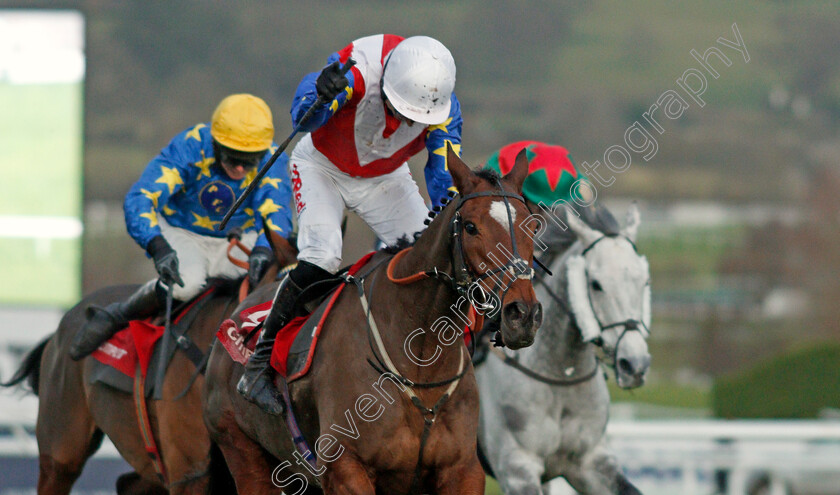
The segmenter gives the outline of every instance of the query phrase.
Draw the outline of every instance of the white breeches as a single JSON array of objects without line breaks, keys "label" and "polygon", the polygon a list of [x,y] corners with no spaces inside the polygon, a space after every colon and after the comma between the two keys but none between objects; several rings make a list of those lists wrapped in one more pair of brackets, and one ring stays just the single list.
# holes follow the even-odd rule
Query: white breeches
[{"label": "white breeches", "polygon": [[[206,284],[207,278],[220,278],[235,279],[245,275],[245,270],[231,263],[227,256],[228,241],[224,236],[220,238],[200,235],[190,231],[167,224],[162,215],[158,217],[162,235],[177,253],[179,264],[179,273],[184,283],[184,288],[176,284],[173,289],[173,297],[178,300],[185,301],[199,294]],[[253,231],[242,235],[241,242],[250,249],[254,247],[257,237],[257,233]],[[236,249],[231,253],[239,259],[244,259],[244,255]]]},{"label": "white breeches", "polygon": [[382,241],[390,246],[406,234],[411,241],[414,233],[425,229],[424,221],[428,214],[428,210],[406,163],[391,173],[375,177],[357,178],[342,172],[312,145],[310,136],[306,134],[292,152],[289,163],[298,218],[298,259],[312,263],[331,273],[336,273],[341,264],[342,241],[341,224],[346,207],[360,216]]}]

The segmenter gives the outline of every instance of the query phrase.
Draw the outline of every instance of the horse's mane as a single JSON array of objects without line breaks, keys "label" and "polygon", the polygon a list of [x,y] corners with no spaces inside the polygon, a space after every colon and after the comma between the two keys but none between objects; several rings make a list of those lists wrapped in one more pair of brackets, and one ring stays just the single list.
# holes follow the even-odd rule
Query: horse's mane
[{"label": "horse's mane", "polygon": [[501,181],[501,177],[495,170],[489,169],[481,169],[474,172],[475,175],[495,185]]},{"label": "horse's mane", "polygon": [[413,246],[419,236],[420,232],[416,232],[412,239],[409,239],[408,235],[404,235],[397,240],[395,244],[387,246],[381,249],[382,252],[390,254],[395,254],[409,247]]},{"label": "horse's mane", "polygon": [[[613,215],[606,207],[599,204],[582,207],[574,202],[568,205],[577,212],[582,220],[590,227],[607,235],[616,235],[620,233],[620,227],[618,222]],[[547,229],[539,239],[550,247],[548,249],[549,253],[558,252],[563,252],[573,244],[577,238],[572,229],[563,229],[554,222],[549,219]]]},{"label": "horse's mane", "polygon": [[[390,254],[395,254],[404,249],[413,246],[422,233],[422,231],[414,233],[411,239],[407,234],[398,239],[395,244],[387,246],[381,249],[381,251]],[[496,171],[489,169],[482,169],[474,172],[475,175],[495,185],[500,183],[501,178]]]}]

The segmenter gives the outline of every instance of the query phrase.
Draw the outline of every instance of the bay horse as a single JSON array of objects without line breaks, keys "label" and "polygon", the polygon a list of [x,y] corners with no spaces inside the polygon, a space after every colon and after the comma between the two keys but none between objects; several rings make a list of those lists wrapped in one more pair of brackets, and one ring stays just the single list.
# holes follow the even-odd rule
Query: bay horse
[{"label": "bay horse", "polygon": [[[626,225],[622,230],[607,209],[600,209],[599,214],[582,215],[581,219],[567,212],[565,222],[576,241],[566,251],[549,253],[551,277],[538,277],[535,287],[539,299],[545,303],[545,322],[533,346],[513,354],[496,351],[489,353],[485,362],[477,367],[481,404],[479,442],[490,469],[506,494],[549,494],[548,483],[562,476],[580,495],[640,495],[639,491],[626,479],[606,444],[604,436],[609,414],[610,397],[599,360],[613,369],[617,384],[625,390],[642,386],[650,364],[647,342],[650,322],[650,274],[647,260],[636,252],[635,241],[640,220],[638,209],[633,205],[627,214]],[[556,493],[559,486],[554,482],[549,491]]]},{"label": "bay horse", "polygon": [[[85,463],[98,450],[105,434],[109,437],[121,455],[135,471],[121,476],[117,482],[117,493],[174,494],[208,494],[213,483],[223,493],[233,493],[232,482],[227,474],[229,490],[224,489],[226,472],[221,454],[212,456],[210,439],[201,417],[202,376],[193,377],[197,366],[182,352],[175,352],[165,374],[161,400],[149,400],[148,414],[151,431],[160,454],[166,478],[165,484],[147,451],[138,421],[138,411],[132,395],[98,382],[90,383],[95,359],[91,356],[74,362],[67,352],[74,334],[84,326],[89,305],[105,306],[124,299],[138,289],[137,284],[104,287],[85,297],[62,317],[56,332],[42,342],[26,356],[19,370],[4,386],[16,385],[26,380],[39,399],[36,435],[39,453],[39,472],[37,490],[38,495],[69,494]],[[221,321],[229,315],[239,298],[234,288],[223,295],[210,299],[184,332],[202,352],[209,349]],[[271,239],[278,263],[293,261],[296,252],[286,240],[272,232]],[[263,279],[264,283],[276,276],[278,267],[273,267]]]},{"label": "bay horse", "polygon": [[[281,417],[269,415],[240,397],[235,388],[243,370],[218,343],[213,348],[207,370],[204,414],[212,439],[220,446],[240,494],[301,493],[319,486],[328,495],[349,494],[359,495],[421,493],[483,495],[485,478],[476,451],[478,392],[468,351],[461,338],[461,318],[468,300],[479,306],[495,295],[501,320],[501,341],[515,349],[531,344],[541,321],[541,309],[531,285],[533,242],[517,224],[530,215],[520,194],[529,163],[522,152],[513,169],[504,179],[486,173],[474,174],[447,145],[447,165],[459,193],[419,237],[413,247],[392,256],[381,251],[345,285],[320,331],[311,368],[306,375],[288,384],[289,396],[303,435],[317,458],[310,463],[295,447],[292,435]],[[274,287],[261,288],[244,301],[236,312],[270,300]]]}]

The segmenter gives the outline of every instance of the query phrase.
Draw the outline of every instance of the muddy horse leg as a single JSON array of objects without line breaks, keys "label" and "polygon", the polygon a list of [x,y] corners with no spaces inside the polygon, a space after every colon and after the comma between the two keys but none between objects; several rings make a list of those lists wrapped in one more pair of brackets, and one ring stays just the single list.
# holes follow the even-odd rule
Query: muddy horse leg
[{"label": "muddy horse leg", "polygon": [[479,462],[477,456],[468,462],[466,462],[439,470],[436,485],[436,493],[443,495],[483,495],[485,490],[485,473]]}]

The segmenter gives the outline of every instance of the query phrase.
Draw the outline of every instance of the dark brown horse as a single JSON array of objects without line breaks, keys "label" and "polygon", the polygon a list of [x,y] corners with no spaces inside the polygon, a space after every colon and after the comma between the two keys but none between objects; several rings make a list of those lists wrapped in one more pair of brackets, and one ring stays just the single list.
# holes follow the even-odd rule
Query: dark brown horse
[{"label": "dark brown horse", "polygon": [[[133,396],[98,382],[90,384],[94,358],[90,356],[78,362],[69,358],[68,349],[73,336],[86,322],[86,308],[91,305],[103,306],[127,298],[138,286],[124,285],[104,288],[89,295],[65,314],[54,334],[31,351],[14,377],[4,385],[9,386],[27,380],[39,398],[39,409],[36,427],[36,435],[39,451],[39,473],[37,494],[42,495],[69,494],[87,459],[100,447],[104,434],[108,436],[122,456],[137,472],[121,476],[117,483],[117,493],[176,494],[208,493],[211,483],[222,487],[224,483],[211,481],[211,474],[227,474],[221,455],[217,455],[221,468],[211,468],[211,442],[201,416],[201,394],[203,377],[190,381],[196,368],[183,352],[175,352],[165,375],[161,400],[148,400],[148,413],[152,431],[167,475],[168,487],[163,484],[146,450],[138,421],[138,415]],[[239,298],[233,289],[224,296],[211,299],[185,332],[201,351],[209,349],[221,321],[229,315]],[[274,234],[273,241],[278,260],[285,262],[293,258],[294,252],[285,240]],[[266,275],[265,280],[277,273],[276,268]],[[232,483],[228,483],[230,489],[221,493],[233,493]],[[186,395],[174,400],[187,387]]]},{"label": "dark brown horse", "polygon": [[[302,432],[318,458],[310,464],[296,447],[282,418],[268,415],[241,398],[234,389],[243,369],[216,343],[208,365],[204,414],[212,438],[221,448],[240,494],[300,493],[319,484],[325,493],[358,495],[420,493],[483,495],[485,477],[476,455],[478,396],[473,370],[459,331],[464,327],[457,311],[471,289],[478,303],[485,302],[491,291],[500,296],[501,340],[514,349],[532,344],[542,314],[530,282],[533,242],[518,225],[529,213],[519,194],[529,166],[522,153],[511,173],[504,178],[473,174],[450,148],[446,160],[460,195],[441,212],[412,248],[394,257],[379,252],[342,291],[321,330],[310,373],[289,384],[291,398]],[[271,299],[273,287],[261,287],[233,313]],[[489,291],[475,290],[478,281]],[[362,309],[369,301],[369,315]]]}]

